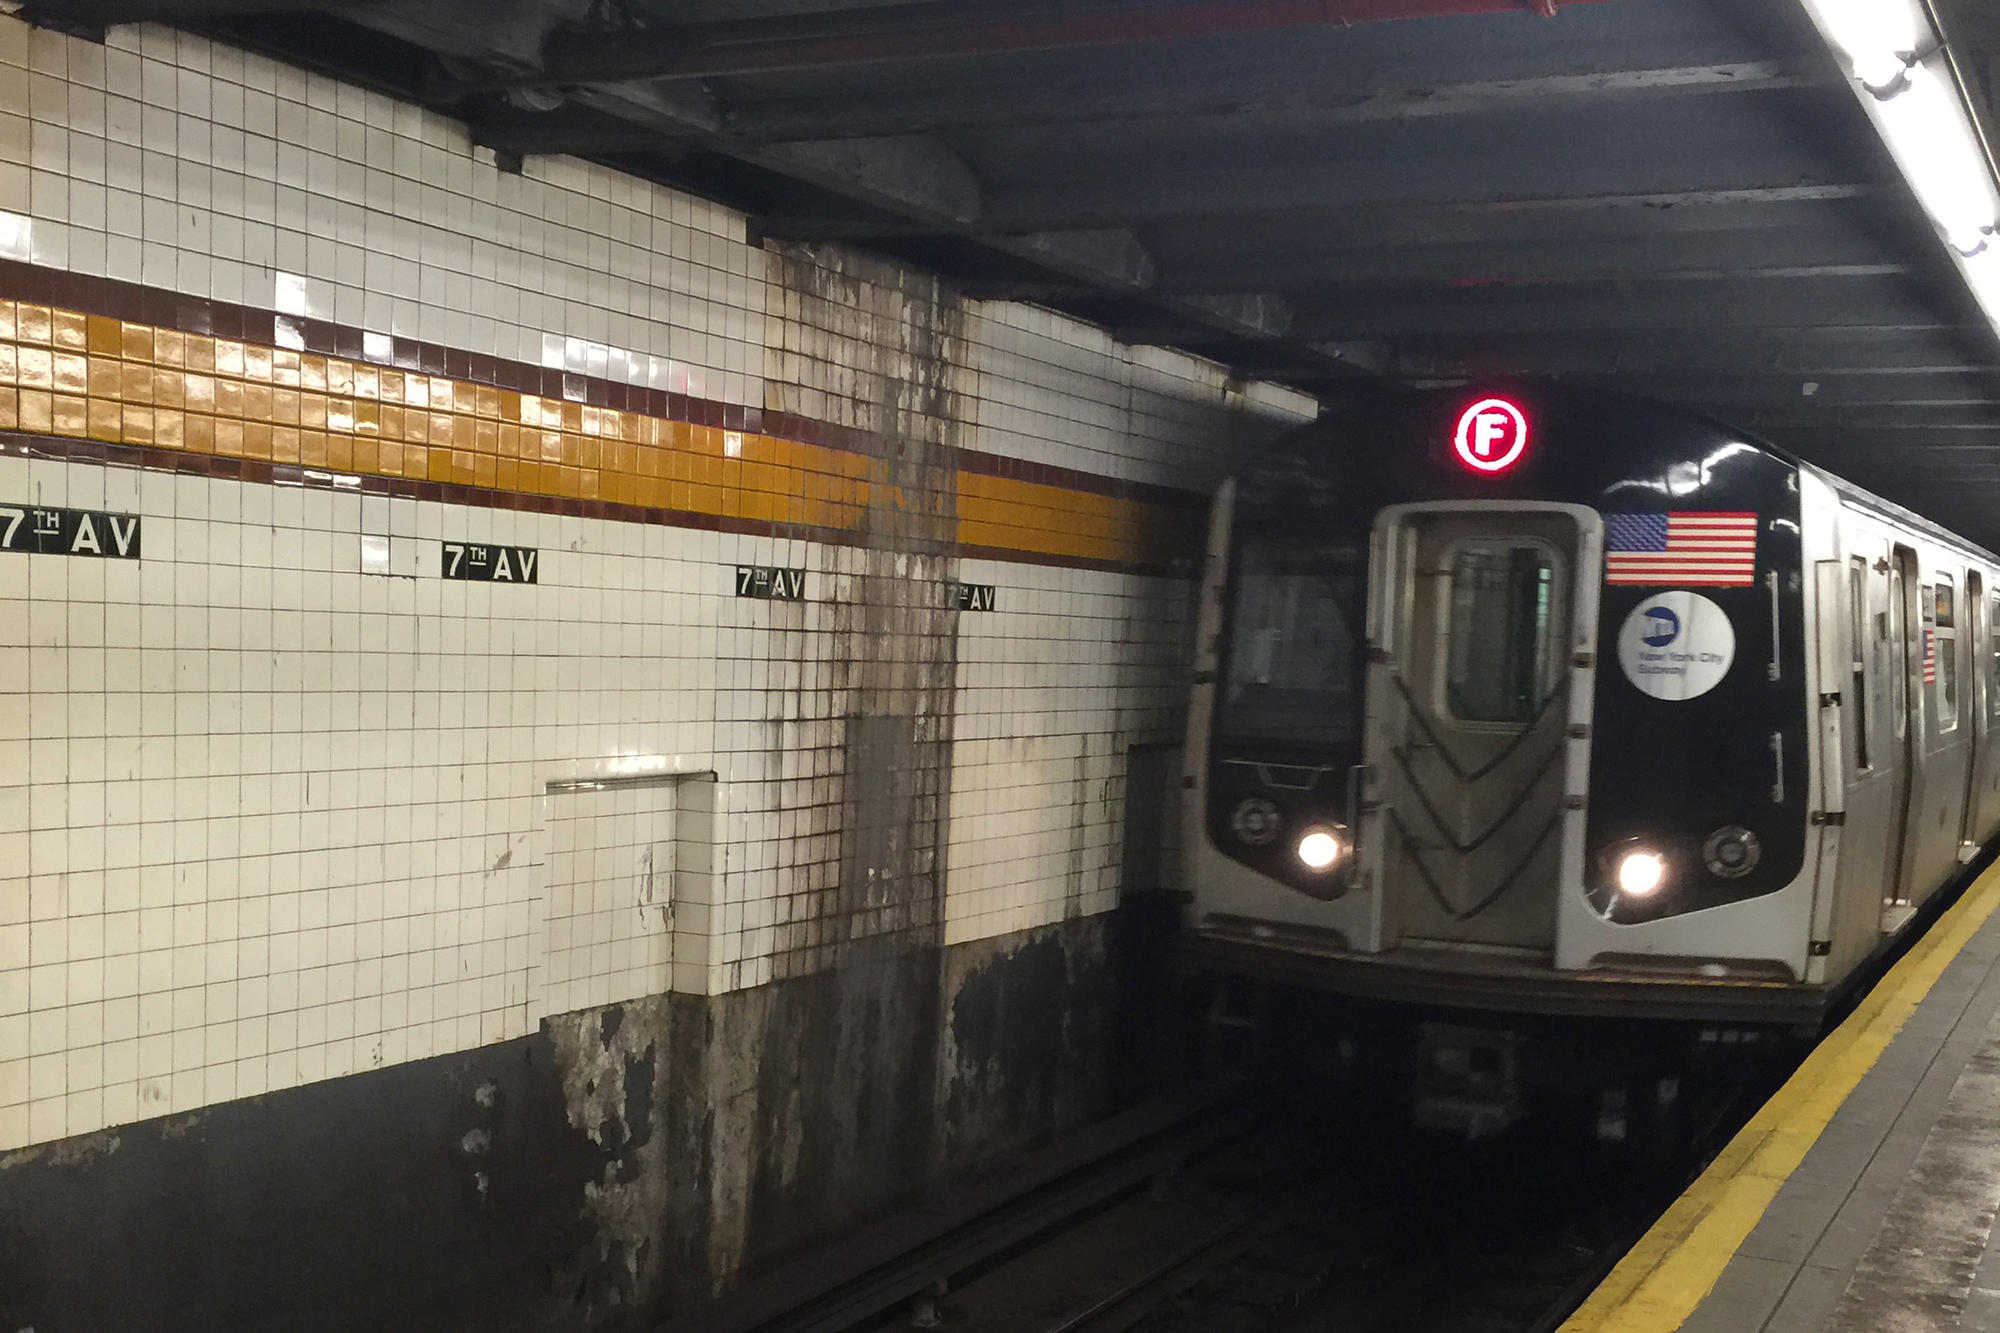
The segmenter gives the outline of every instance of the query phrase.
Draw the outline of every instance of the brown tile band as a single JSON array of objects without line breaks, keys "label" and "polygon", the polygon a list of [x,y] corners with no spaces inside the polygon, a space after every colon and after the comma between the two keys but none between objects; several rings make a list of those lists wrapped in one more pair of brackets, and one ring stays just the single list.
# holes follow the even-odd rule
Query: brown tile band
[{"label": "brown tile band", "polygon": [[[494,490],[460,484],[373,475],[338,474],[300,465],[101,441],[0,431],[0,455],[149,469],[249,483],[284,485],[354,494],[383,495],[467,506],[665,525],[775,539],[794,539],[841,545],[860,545],[853,531],[594,500]],[[1026,555],[1016,549],[955,543],[951,553],[965,559],[982,559],[1112,573],[1184,578],[1195,574],[1196,554],[1155,564],[1046,553]]]},{"label": "brown tile band", "polygon": [[[319,356],[696,425],[779,437],[851,452],[872,453],[873,441],[866,431],[795,414],[771,411],[571,372],[406,338],[383,336],[375,345],[388,347],[387,355],[370,356],[360,328],[121,281],[0,258],[0,297],[179,332],[274,348],[284,347]],[[954,450],[959,470],[1166,506],[1205,509],[1207,496],[1197,491],[1123,479],[969,449]]]},{"label": "brown tile band", "polygon": [[[656,393],[645,405],[688,409],[691,420],[535,392],[20,299],[0,299],[0,430],[51,441],[86,441],[137,448],[135,462],[170,456],[279,466],[421,487],[449,485],[469,503],[520,505],[523,496],[636,519],[858,544],[885,516],[923,505],[949,525],[942,535],[964,549],[1109,569],[1163,569],[1192,558],[1199,546],[1201,508],[1183,491],[1164,504],[1118,484],[1070,485],[1078,474],[949,452],[919,482],[930,494],[914,495],[878,454],[771,433],[769,416]],[[106,283],[76,278],[64,294],[103,297]]]}]

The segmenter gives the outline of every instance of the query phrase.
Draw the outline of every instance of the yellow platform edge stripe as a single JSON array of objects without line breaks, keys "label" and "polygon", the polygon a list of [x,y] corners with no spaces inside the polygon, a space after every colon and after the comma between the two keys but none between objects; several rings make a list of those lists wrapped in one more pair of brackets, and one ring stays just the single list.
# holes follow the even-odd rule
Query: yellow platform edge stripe
[{"label": "yellow platform edge stripe", "polygon": [[1694,1312],[1839,1108],[1926,997],[1943,971],[2000,906],[2000,863],[1988,868],[1871,991],[1853,1013],[1829,1035],[1632,1249],[1561,1329],[1561,1333],[1672,1333]]}]

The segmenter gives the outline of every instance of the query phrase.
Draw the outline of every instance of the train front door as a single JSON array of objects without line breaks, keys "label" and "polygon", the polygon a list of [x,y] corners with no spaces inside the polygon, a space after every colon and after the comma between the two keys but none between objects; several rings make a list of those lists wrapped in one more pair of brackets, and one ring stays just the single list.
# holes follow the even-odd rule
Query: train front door
[{"label": "train front door", "polygon": [[1565,818],[1570,765],[1584,762],[1567,742],[1571,722],[1589,717],[1602,520],[1586,507],[1508,501],[1394,506],[1377,519],[1371,563],[1367,761],[1373,807],[1363,842],[1364,866],[1380,892],[1385,944],[1473,943],[1543,956],[1552,954],[1565,845],[1581,838],[1580,822]]}]

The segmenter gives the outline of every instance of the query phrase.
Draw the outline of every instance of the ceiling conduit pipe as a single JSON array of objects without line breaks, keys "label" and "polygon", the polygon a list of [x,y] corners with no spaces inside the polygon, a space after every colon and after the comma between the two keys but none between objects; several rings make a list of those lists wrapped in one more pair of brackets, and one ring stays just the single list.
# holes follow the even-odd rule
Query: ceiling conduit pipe
[{"label": "ceiling conduit pipe", "polygon": [[543,51],[544,69],[520,77],[523,83],[594,83],[642,79],[691,79],[743,74],[861,66],[917,59],[990,56],[1038,51],[1459,15],[1524,12],[1553,17],[1559,4],[1594,3],[1600,0],[1241,0],[1237,2],[1078,10],[1073,7],[994,13],[936,4],[897,5],[831,16],[676,25],[605,32],[560,29],[550,34]]}]

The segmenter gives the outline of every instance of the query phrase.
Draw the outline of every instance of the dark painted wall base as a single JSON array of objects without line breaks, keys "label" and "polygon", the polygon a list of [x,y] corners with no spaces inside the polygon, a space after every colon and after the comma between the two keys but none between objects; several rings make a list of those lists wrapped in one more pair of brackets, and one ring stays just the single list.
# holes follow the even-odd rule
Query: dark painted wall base
[{"label": "dark painted wall base", "polygon": [[716,998],[665,996],[549,1020],[535,1036],[147,1122],[0,1157],[0,1330],[577,1328],[641,1308],[665,1314],[701,1303],[737,1281],[942,1182],[1103,1114],[1157,1077],[1132,1063],[1159,1055],[1144,1030],[1162,1007],[1130,992],[1164,983],[1153,960],[1159,903],[974,944],[849,958],[839,969]]}]

